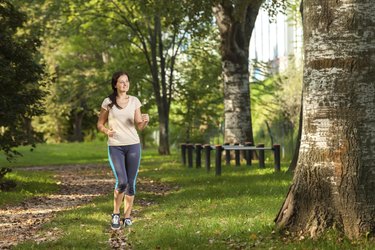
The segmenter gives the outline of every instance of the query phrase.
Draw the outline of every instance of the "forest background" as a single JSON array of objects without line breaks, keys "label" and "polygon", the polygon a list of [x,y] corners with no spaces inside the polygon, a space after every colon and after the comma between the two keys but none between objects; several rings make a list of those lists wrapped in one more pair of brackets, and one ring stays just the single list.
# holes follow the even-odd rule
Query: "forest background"
[{"label": "forest background", "polygon": [[[140,134],[145,148],[158,144],[158,154],[167,155],[182,142],[219,144],[228,142],[278,143],[282,145],[284,162],[289,162],[297,144],[296,133],[302,131],[300,151],[294,155],[299,158],[288,194],[275,220],[277,226],[300,235],[316,236],[327,229],[340,228],[349,239],[364,237],[366,241],[374,234],[374,128],[374,67],[374,24],[371,13],[375,12],[375,5],[365,0],[341,1],[304,1],[299,10],[297,2],[252,0],[154,1],[111,0],[71,1],[40,0],[30,2],[2,0],[0,4],[0,150],[5,153],[8,159],[17,154],[17,146],[26,145],[45,147],[71,145],[79,141],[81,145],[96,144],[104,145],[105,137],[97,133],[96,120],[102,100],[110,93],[110,79],[113,72],[123,68],[129,72],[132,85],[130,94],[139,97],[143,104],[143,112],[149,113],[152,121],[149,128]],[[288,67],[281,72],[277,61],[253,61],[249,59],[249,42],[259,7],[269,12],[271,20],[280,11],[291,17],[291,23],[299,23],[298,11],[303,12],[304,44],[304,64],[303,115],[300,111],[301,87],[301,56],[288,59]],[[150,169],[157,171],[157,156],[152,154]],[[0,175],[4,175],[10,169],[3,168]],[[303,117],[303,130],[296,128],[302,126],[299,117]],[[243,199],[251,199],[251,194]]]},{"label": "forest background", "polygon": [[[169,117],[169,142],[172,147],[177,147],[182,142],[215,144],[224,143],[224,96],[222,84],[222,69],[219,50],[220,43],[219,34],[208,2],[204,1],[197,3],[188,1],[182,5],[168,1],[125,1],[119,6],[116,1],[57,1],[41,0],[32,2],[12,1],[15,11],[19,12],[21,22],[15,28],[14,36],[33,44],[32,57],[37,59],[40,66],[38,84],[28,84],[28,96],[43,96],[34,107],[36,113],[26,112],[18,124],[13,124],[14,129],[25,135],[20,144],[44,142],[51,143],[105,140],[104,135],[98,134],[96,127],[97,116],[103,99],[111,93],[110,79],[113,72],[122,69],[130,73],[131,85],[130,95],[138,96],[143,104],[142,111],[151,115],[149,129],[140,132],[144,148],[158,144],[159,134],[159,116],[157,106],[157,98],[153,92],[152,75],[148,62],[155,56],[156,64],[164,64],[166,72],[160,72],[159,76],[166,84],[166,93],[160,90],[162,96],[167,96],[170,104]],[[297,61],[291,55],[287,68],[281,73],[274,67],[275,61],[262,62],[254,60],[250,61],[252,73],[249,78],[254,142],[269,145],[273,143],[281,143],[284,160],[292,159],[298,127],[302,78],[302,61]],[[274,1],[266,1],[261,10],[270,12],[270,23],[278,11],[288,16],[290,25],[300,25],[299,3],[295,1],[286,2],[282,5],[271,4]],[[142,41],[151,42],[153,36],[159,41],[157,49],[163,52],[157,57],[152,49],[145,54]],[[3,149],[8,155],[12,154],[12,143],[8,143]],[[151,32],[157,33],[159,28],[159,35],[152,36]],[[155,12],[160,19],[155,22]],[[30,74],[26,69],[24,75]]]}]

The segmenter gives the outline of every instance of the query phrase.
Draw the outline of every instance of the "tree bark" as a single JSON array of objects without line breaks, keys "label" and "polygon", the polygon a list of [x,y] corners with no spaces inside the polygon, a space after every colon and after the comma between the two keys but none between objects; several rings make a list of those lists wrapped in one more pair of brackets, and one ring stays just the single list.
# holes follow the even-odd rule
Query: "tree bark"
[{"label": "tree bark", "polygon": [[238,63],[227,60],[222,63],[224,79],[224,107],[225,119],[224,140],[228,143],[243,143],[248,141],[253,142],[252,125],[251,117],[249,81],[248,64],[247,62],[242,63]]},{"label": "tree bark", "polygon": [[374,235],[375,231],[375,85],[375,22],[373,16],[375,12],[375,2],[364,0],[337,1],[333,0],[318,0],[316,1],[304,1],[303,10],[305,57],[303,99],[303,128],[298,162],[293,182],[286,199],[275,221],[278,227],[282,229],[315,237],[328,228],[337,228],[353,239],[366,235]]},{"label": "tree bark", "polygon": [[244,1],[240,1],[234,6],[231,1],[221,0],[213,8],[214,13],[221,37],[221,51],[224,85],[224,101],[225,125],[224,140],[228,143],[242,143],[250,141],[254,142],[253,137],[251,115],[248,60],[249,54],[249,46],[251,35],[259,9],[263,1],[262,0]]},{"label": "tree bark", "polygon": [[83,140],[82,123],[84,115],[84,112],[80,111],[74,111],[73,131],[73,136],[72,141],[82,142]]},{"label": "tree bark", "polygon": [[164,155],[169,155],[170,153],[169,140],[169,105],[165,99],[164,97],[160,102],[157,102],[158,109],[159,127],[159,145],[158,150],[159,154]]}]

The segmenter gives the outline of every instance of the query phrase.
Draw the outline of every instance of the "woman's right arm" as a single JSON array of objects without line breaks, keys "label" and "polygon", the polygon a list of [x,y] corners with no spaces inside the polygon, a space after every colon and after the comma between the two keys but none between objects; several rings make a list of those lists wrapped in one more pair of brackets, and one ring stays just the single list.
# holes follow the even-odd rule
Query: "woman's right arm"
[{"label": "woman's right arm", "polygon": [[110,130],[105,127],[106,122],[107,124],[108,116],[109,112],[103,108],[101,108],[101,109],[98,120],[97,125],[97,129],[101,132],[108,135],[108,133]]}]

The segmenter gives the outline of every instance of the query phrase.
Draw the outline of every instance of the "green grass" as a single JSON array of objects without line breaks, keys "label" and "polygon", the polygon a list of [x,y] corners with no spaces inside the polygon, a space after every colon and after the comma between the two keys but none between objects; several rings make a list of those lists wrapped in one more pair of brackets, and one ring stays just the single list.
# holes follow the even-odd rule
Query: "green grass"
[{"label": "green grass", "polygon": [[[272,169],[261,170],[251,169],[244,167],[236,168],[232,167],[224,169],[221,177],[215,177],[213,171],[207,174],[205,169],[191,169],[181,168],[178,162],[171,159],[166,164],[164,160],[158,163],[159,168],[145,167],[140,175],[157,178],[172,185],[178,185],[181,189],[164,197],[158,206],[149,208],[144,211],[144,216],[139,222],[139,228],[145,228],[146,233],[136,233],[131,237],[134,241],[134,245],[142,249],[154,249],[158,247],[165,249],[173,246],[177,249],[228,249],[237,246],[250,247],[250,239],[259,237],[260,232],[271,233],[273,225],[272,221],[277,213],[289,184],[290,176],[283,174],[274,174]],[[155,164],[155,160],[145,162],[145,166]],[[158,235],[158,237],[149,237],[152,235]]]},{"label": "green grass", "polygon": [[37,172],[27,171],[16,171],[18,170],[12,172],[5,175],[4,180],[12,180],[16,182],[17,186],[13,189],[11,191],[5,192],[0,191],[0,207],[6,204],[16,204],[26,199],[34,196],[38,196],[50,194],[54,192],[59,188],[55,181],[51,172],[47,172],[41,171]]},{"label": "green grass", "polygon": [[37,144],[36,148],[31,151],[31,147],[24,146],[17,149],[23,156],[21,157],[17,157],[11,162],[7,161],[4,155],[0,154],[0,167],[11,167],[28,166],[51,165],[74,164],[107,163],[107,147],[106,142],[94,141],[96,142],[84,143],[72,143],[50,144]]},{"label": "green grass", "polygon": [[[334,232],[330,232],[317,241],[308,239],[297,241],[282,238],[274,229],[273,221],[284,199],[291,180],[291,175],[284,173],[274,173],[271,164],[267,164],[267,169],[258,169],[256,163],[251,167],[223,167],[222,177],[215,177],[213,168],[209,174],[205,169],[190,169],[182,166],[176,154],[171,156],[158,156],[154,150],[144,150],[139,177],[160,181],[178,189],[165,195],[156,195],[151,192],[137,192],[136,200],[146,199],[151,200],[156,204],[146,207],[141,207],[136,204],[135,209],[140,211],[131,230],[122,230],[121,234],[125,234],[135,249],[375,249],[375,243],[362,241],[358,242],[353,242],[343,239]],[[51,232],[55,230],[61,235],[57,240],[38,244],[31,242],[24,242],[13,249],[110,249],[108,242],[111,232],[109,228],[109,216],[112,210],[112,194],[96,199],[91,203],[73,210],[58,213],[56,218],[44,226],[43,232]],[[82,144],[79,148],[84,152],[89,152],[90,145]],[[84,159],[90,158],[83,154]]]}]

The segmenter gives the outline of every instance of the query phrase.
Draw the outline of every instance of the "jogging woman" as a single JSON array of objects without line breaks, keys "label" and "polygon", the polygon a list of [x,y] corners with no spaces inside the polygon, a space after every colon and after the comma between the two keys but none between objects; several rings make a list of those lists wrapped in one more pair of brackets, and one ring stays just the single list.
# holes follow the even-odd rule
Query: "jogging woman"
[{"label": "jogging woman", "polygon": [[137,132],[136,127],[140,130],[144,129],[149,122],[149,118],[147,114],[142,114],[140,108],[142,105],[138,98],[127,94],[130,86],[129,78],[127,72],[114,72],[111,84],[113,93],[102,101],[101,109],[97,125],[98,130],[104,133],[108,136],[108,156],[110,164],[116,180],[114,192],[114,205],[111,223],[111,228],[115,230],[121,228],[120,209],[123,199],[125,200],[123,226],[130,226],[132,223],[131,216],[136,186],[136,182],[141,156],[141,146],[139,137]]}]

